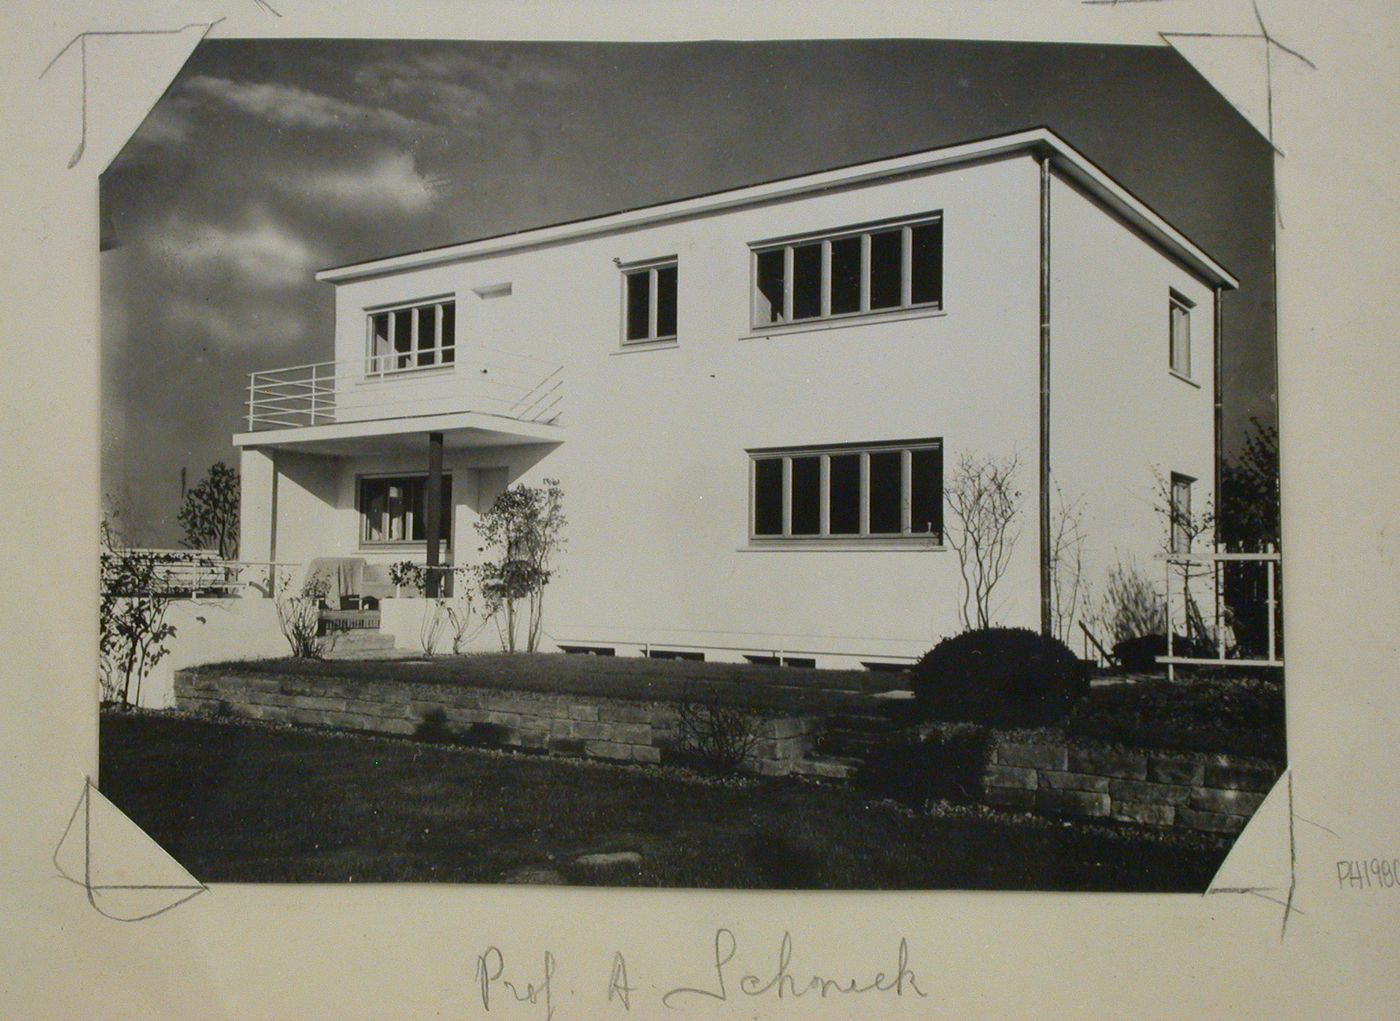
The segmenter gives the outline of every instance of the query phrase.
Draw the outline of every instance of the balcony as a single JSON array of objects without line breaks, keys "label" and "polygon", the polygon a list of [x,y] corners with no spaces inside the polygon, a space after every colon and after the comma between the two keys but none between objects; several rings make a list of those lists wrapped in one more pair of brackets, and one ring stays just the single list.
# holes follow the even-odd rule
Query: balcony
[{"label": "balcony", "polygon": [[245,409],[246,431],[233,437],[237,446],[288,447],[329,454],[363,453],[412,446],[411,438],[429,432],[442,432],[453,446],[479,446],[558,441],[562,438],[562,367],[523,355],[474,346],[448,347],[415,355],[400,353],[250,372]]}]

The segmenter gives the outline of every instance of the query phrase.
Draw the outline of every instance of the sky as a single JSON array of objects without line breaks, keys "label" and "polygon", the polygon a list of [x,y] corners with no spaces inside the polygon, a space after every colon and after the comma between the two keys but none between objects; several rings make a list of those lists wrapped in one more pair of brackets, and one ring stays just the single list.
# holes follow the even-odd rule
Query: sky
[{"label": "sky", "polygon": [[319,268],[553,223],[1043,125],[1053,129],[1230,269],[1243,285],[1225,298],[1223,390],[1226,456],[1243,440],[1252,417],[1275,421],[1274,214],[1272,152],[1266,141],[1183,59],[1166,47],[900,40],[591,44],[314,40],[205,40],[101,179],[102,483],[104,496],[134,543],[177,546],[181,469],[192,485],[219,459],[238,466],[230,435],[239,430],[248,372],[332,358],[333,286],[312,279]]}]

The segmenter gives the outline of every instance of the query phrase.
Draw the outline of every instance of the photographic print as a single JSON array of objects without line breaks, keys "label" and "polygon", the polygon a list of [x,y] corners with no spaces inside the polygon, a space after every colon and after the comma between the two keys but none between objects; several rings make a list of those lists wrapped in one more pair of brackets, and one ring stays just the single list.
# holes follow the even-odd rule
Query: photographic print
[{"label": "photographic print", "polygon": [[100,791],[202,882],[416,882],[768,889],[1202,892],[1286,765],[1276,377],[1273,154],[1271,143],[1171,47],[927,40],[611,43],[205,39],[100,180],[102,420]]}]

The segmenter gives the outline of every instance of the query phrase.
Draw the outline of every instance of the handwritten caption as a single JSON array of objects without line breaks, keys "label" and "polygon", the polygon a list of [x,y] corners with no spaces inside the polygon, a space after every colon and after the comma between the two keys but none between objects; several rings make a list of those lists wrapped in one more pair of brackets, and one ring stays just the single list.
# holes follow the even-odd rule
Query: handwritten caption
[{"label": "handwritten caption", "polygon": [[1400,885],[1400,858],[1374,858],[1366,859],[1336,860],[1337,881],[1340,889],[1354,890],[1393,889]]},{"label": "handwritten caption", "polygon": [[[650,1017],[655,1004],[674,1011],[698,1004],[746,1000],[846,996],[927,997],[913,968],[907,939],[901,937],[891,951],[886,970],[856,969],[852,975],[828,976],[794,965],[794,940],[786,931],[777,945],[758,955],[768,963],[760,966],[742,964],[739,939],[731,929],[718,928],[704,958],[695,965],[693,984],[672,986],[643,981],[632,974],[622,950],[614,950],[605,984],[585,981],[583,989],[591,988],[622,1016],[635,1008]],[[567,988],[556,956],[549,949],[521,966],[493,944],[475,958],[475,983],[482,1007],[487,1012],[504,1008],[535,1011],[547,1021],[552,1021],[561,999],[579,994],[577,980],[569,979]]]}]

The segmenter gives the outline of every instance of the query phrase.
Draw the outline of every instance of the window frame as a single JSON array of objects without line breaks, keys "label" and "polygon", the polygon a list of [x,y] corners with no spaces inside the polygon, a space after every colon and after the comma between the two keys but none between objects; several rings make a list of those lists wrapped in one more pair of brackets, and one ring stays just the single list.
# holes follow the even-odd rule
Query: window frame
[{"label": "window frame", "polygon": [[[370,379],[379,380],[416,372],[436,370],[452,370],[455,366],[456,338],[458,331],[458,302],[454,293],[364,307],[366,336],[365,349],[365,376]],[[375,319],[383,314],[389,316],[389,343],[392,348],[395,317],[402,312],[411,312],[410,350],[403,353],[391,350],[384,355],[375,351]],[[419,348],[419,310],[435,308],[435,342],[432,348]],[[443,328],[444,308],[452,305],[453,335],[450,343],[445,343],[445,332]],[[383,360],[395,361],[399,358],[408,358],[411,364],[383,366]],[[433,352],[432,362],[420,364],[419,360],[424,352]]]},{"label": "window frame", "polygon": [[[627,263],[618,263],[620,274],[620,345],[624,348],[633,348],[653,346],[671,346],[678,343],[679,321],[679,260],[677,254],[659,258]],[[630,278],[644,273],[648,274],[648,320],[646,337],[629,338],[629,294]],[[677,315],[676,331],[668,334],[658,334],[658,317],[660,286],[660,271],[669,268],[675,270],[676,286],[675,302]]]},{"label": "window frame", "polygon": [[[945,493],[942,437],[917,439],[748,449],[748,549],[826,548],[831,549],[945,549]],[[871,454],[900,453],[900,530],[896,532],[871,532]],[[855,533],[831,533],[831,457],[856,454],[859,458],[859,527]],[[938,451],[938,531],[916,532],[912,530],[913,466],[915,452]],[[817,534],[796,534],[792,533],[793,508],[792,459],[816,456],[819,460],[818,516],[819,526]],[[759,462],[774,461],[781,462],[781,534],[757,534],[758,505],[757,500]]]},{"label": "window frame", "polygon": [[[1187,382],[1193,382],[1192,313],[1196,304],[1175,289],[1169,289],[1168,353],[1168,365],[1170,373]],[[1184,343],[1179,343],[1177,324],[1178,320],[1178,312],[1182,313],[1180,321],[1184,324]],[[1184,367],[1178,357],[1179,353],[1184,354]]]},{"label": "window frame", "polygon": [[[946,311],[945,279],[946,217],[944,210],[905,216],[749,243],[749,261],[750,331],[755,334],[810,328],[815,325],[939,313]],[[900,303],[893,305],[872,308],[872,236],[900,230],[901,261]],[[832,312],[832,244],[853,238],[860,238],[859,308],[852,311]],[[913,229],[935,223],[940,227],[938,254],[939,299],[935,301],[914,302],[913,297]],[[793,319],[795,250],[814,244],[821,245],[818,314],[798,319]],[[760,322],[759,262],[762,256],[777,251],[783,252],[783,299],[782,320]]]},{"label": "window frame", "polygon": [[[385,481],[422,481],[425,489],[423,502],[426,513],[426,486],[428,472],[388,472],[357,474],[355,478],[355,509],[358,521],[358,549],[396,549],[413,548],[426,549],[426,539],[371,539],[368,534],[369,523],[364,492],[366,483]],[[444,549],[451,550],[453,525],[452,472],[444,470],[442,474],[444,493],[447,505],[444,509],[442,542]],[[426,516],[423,523],[426,529]]]}]

